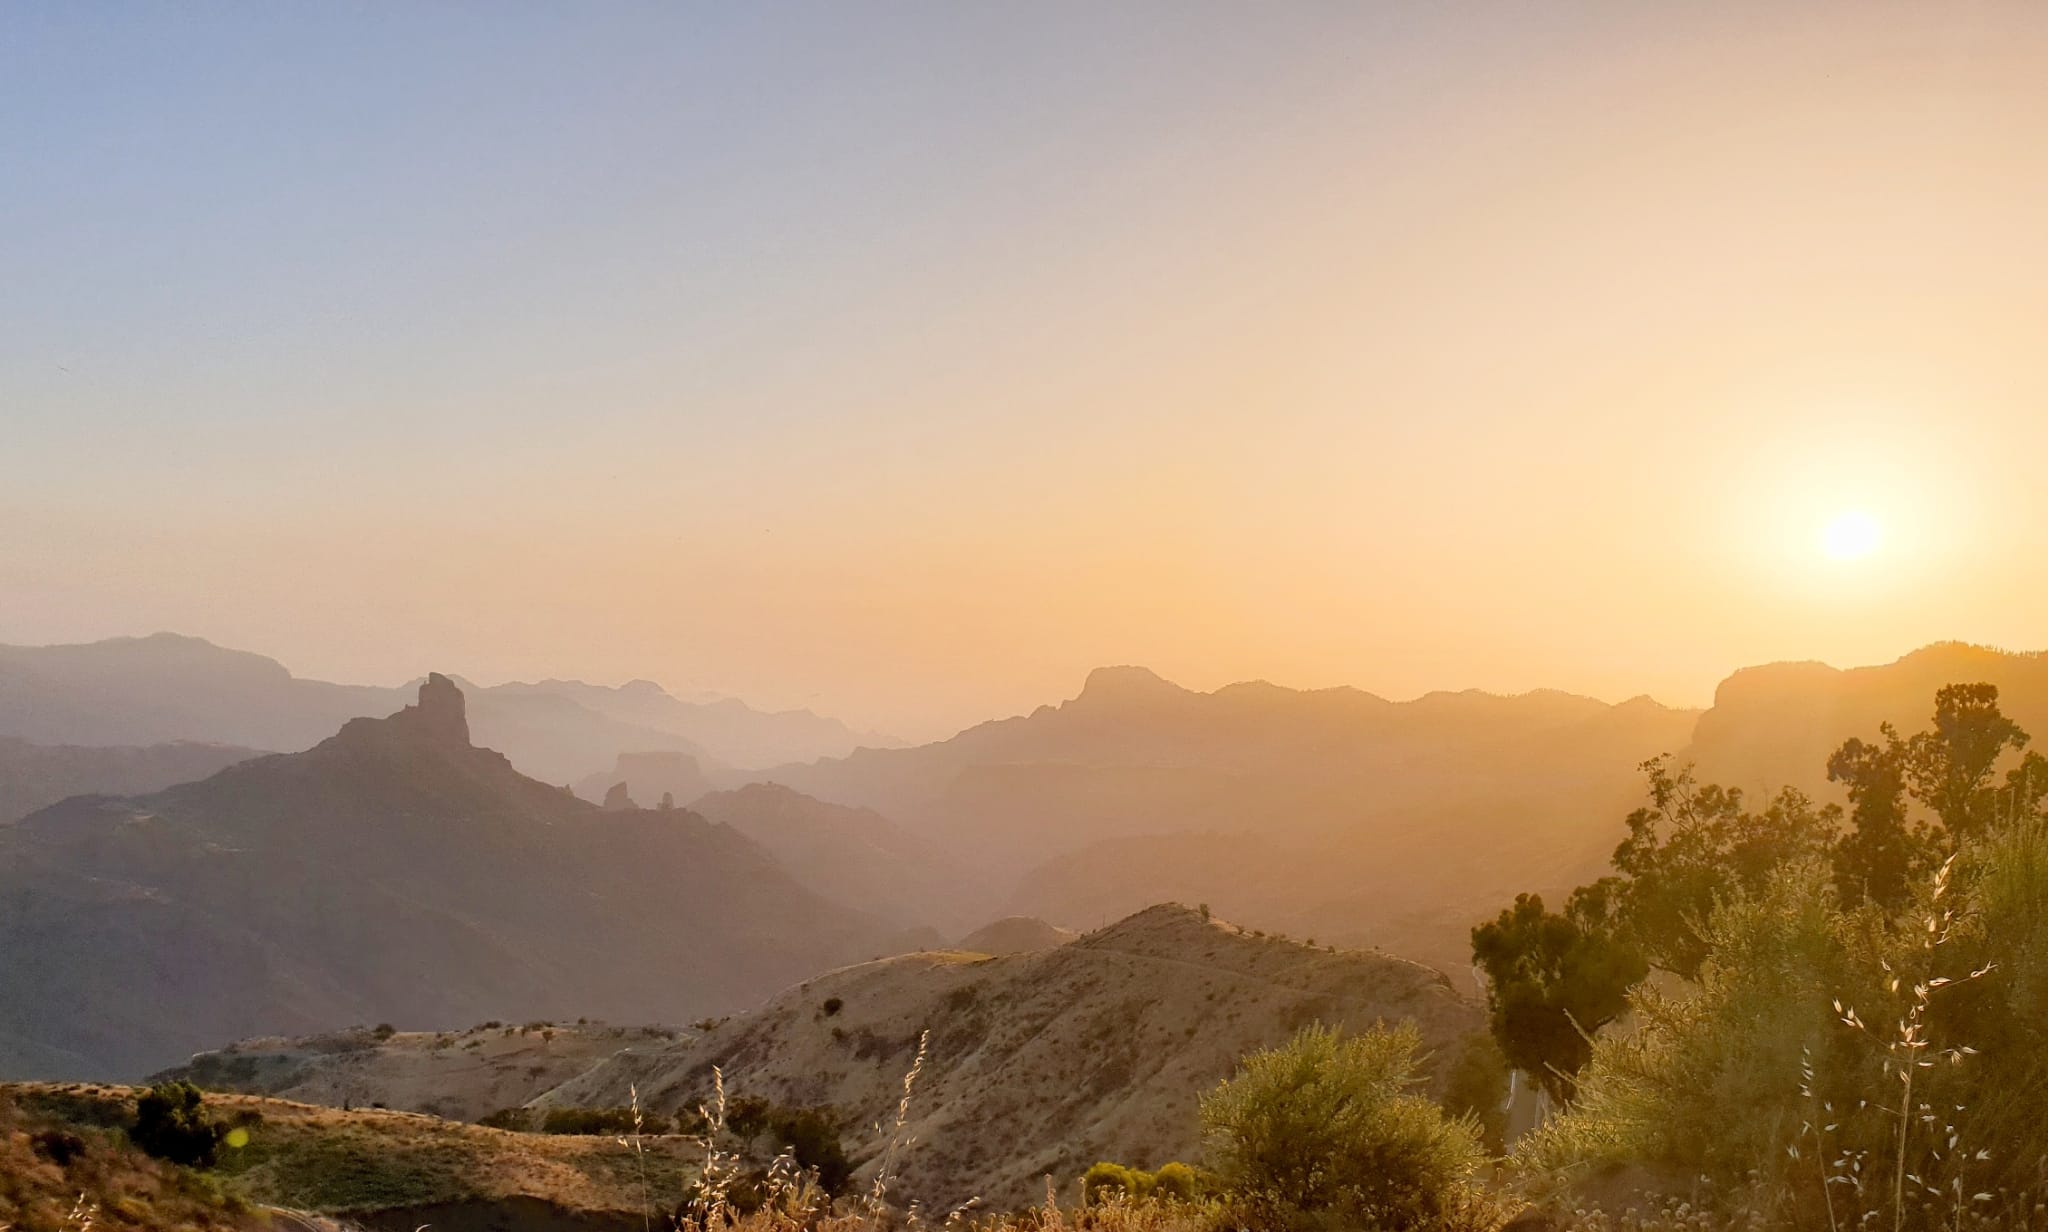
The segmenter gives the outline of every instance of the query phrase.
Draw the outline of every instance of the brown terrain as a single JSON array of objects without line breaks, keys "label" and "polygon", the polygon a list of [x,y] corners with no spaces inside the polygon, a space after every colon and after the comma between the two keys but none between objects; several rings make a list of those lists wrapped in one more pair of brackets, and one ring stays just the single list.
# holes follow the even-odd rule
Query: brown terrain
[{"label": "brown terrain", "polygon": [[1149,1167],[1196,1155],[1196,1099],[1230,1074],[1244,1053],[1282,1042],[1302,1026],[1317,1021],[1360,1029],[1378,1022],[1414,1022],[1439,1066],[1483,1026],[1483,1012],[1427,967],[1373,953],[1333,952],[1247,932],[1183,906],[1155,906],[1107,929],[1054,948],[1000,957],[959,951],[905,955],[827,973],[789,990],[755,1011],[659,1049],[624,1051],[539,1098],[541,1106],[617,1106],[636,1088],[640,1099],[663,1111],[696,1107],[710,1096],[712,1067],[721,1067],[730,1097],[759,1097],[780,1105],[829,1107],[840,1115],[850,1153],[866,1174],[876,1165],[922,1033],[930,1032],[907,1127],[917,1144],[901,1157],[903,1196],[943,1210],[974,1196],[1001,1209],[1042,1196],[1047,1173],[1064,1182],[1101,1157]]},{"label": "brown terrain", "polygon": [[1040,1198],[1048,1172],[1064,1183],[1099,1157],[1152,1166],[1197,1155],[1195,1100],[1230,1074],[1241,1057],[1317,1021],[1359,1029],[1381,1022],[1413,1022],[1422,1033],[1436,1075],[1483,1030],[1483,1012],[1427,967],[1370,952],[1337,952],[1252,933],[1185,907],[1162,905],[1065,944],[1002,956],[959,950],[904,955],[840,969],[797,985],[753,1012],[684,1031],[634,1030],[589,1023],[390,1035],[358,1031],[300,1040],[254,1040],[200,1056],[174,1073],[212,1089],[471,1117],[523,1103],[535,1108],[619,1108],[635,1097],[658,1113],[691,1112],[712,1097],[711,1067],[722,1068],[729,1097],[831,1110],[863,1178],[872,1175],[923,1033],[930,1031],[907,1126],[917,1143],[901,1156],[901,1200],[951,1206],[973,1195],[1001,1208]]},{"label": "brown terrain", "polygon": [[623,1027],[587,1022],[577,1023],[482,1024],[465,1030],[441,1032],[396,1032],[362,1027],[299,1038],[269,1037],[241,1041],[218,1050],[197,1054],[187,1063],[155,1076],[153,1080],[186,1080],[208,1090],[226,1090],[336,1107],[380,1107],[472,1122],[503,1109],[519,1107],[622,1052],[663,1047],[691,1031],[664,1027]]}]

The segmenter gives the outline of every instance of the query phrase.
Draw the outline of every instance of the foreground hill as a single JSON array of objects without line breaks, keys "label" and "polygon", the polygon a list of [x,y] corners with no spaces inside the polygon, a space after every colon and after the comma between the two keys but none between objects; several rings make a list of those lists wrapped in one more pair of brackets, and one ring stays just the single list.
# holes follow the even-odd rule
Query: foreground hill
[{"label": "foreground hill", "polygon": [[[231,1201],[211,1179],[149,1157],[130,1143],[118,1126],[127,1120],[52,1088],[0,1086],[0,1229],[135,1232],[276,1232],[270,1219],[243,1203]],[[120,1111],[132,1115],[132,1099]]]},{"label": "foreground hill", "polygon": [[[507,1132],[402,1112],[367,1109],[342,1110],[251,1096],[212,1094],[205,1101],[210,1115],[247,1131],[245,1146],[222,1149],[218,1166],[202,1178],[139,1157],[118,1131],[134,1118],[136,1091],[121,1087],[0,1084],[0,1128],[61,1129],[82,1137],[86,1153],[61,1169],[45,1160],[18,1176],[0,1171],[0,1179],[44,1183],[61,1198],[60,1217],[81,1194],[100,1207],[91,1226],[144,1229],[272,1229],[310,1226],[301,1219],[275,1221],[250,1214],[252,1205],[341,1216],[347,1226],[401,1232],[425,1226],[456,1229],[526,1228],[560,1232],[638,1232],[675,1205],[702,1154],[692,1141],[675,1136],[647,1137],[640,1154],[622,1147],[610,1136],[558,1136]],[[75,1222],[24,1223],[24,1228],[80,1226]],[[146,1195],[155,1201],[139,1210],[135,1200]],[[12,1144],[0,1137],[0,1162]]]},{"label": "foreground hill", "polygon": [[152,1081],[185,1080],[207,1090],[254,1094],[337,1107],[374,1107],[421,1113],[454,1120],[477,1121],[503,1109],[520,1107],[621,1052],[665,1047],[689,1031],[664,1027],[623,1027],[586,1021],[574,1023],[487,1023],[459,1031],[399,1032],[361,1027],[298,1038],[269,1037],[246,1040],[193,1056],[188,1063],[152,1077]]},{"label": "foreground hill", "polygon": [[0,825],[77,794],[140,794],[205,777],[228,766],[261,755],[258,750],[226,745],[184,742],[143,746],[92,747],[69,745],[41,745],[18,739],[0,737]]},{"label": "foreground hill", "polygon": [[1102,1157],[1150,1166],[1196,1153],[1196,1100],[1228,1074],[1246,1051],[1277,1043],[1314,1020],[1360,1028],[1381,1021],[1414,1021],[1440,1067],[1483,1025],[1483,1012],[1426,967],[1372,953],[1334,953],[1253,935],[1182,907],[1160,906],[1058,948],[1002,957],[956,952],[903,955],[823,974],[753,1012],[657,1050],[627,1050],[540,1098],[542,1106],[618,1106],[636,1087],[641,1100],[664,1111],[695,1107],[710,1094],[712,1066],[722,1067],[729,1096],[835,1109],[847,1131],[849,1153],[869,1173],[883,1145],[923,1030],[930,1032],[926,1061],[913,1092],[908,1130],[917,1141],[902,1157],[902,1196],[939,1211],[975,1195],[998,1208],[1042,1198],[1046,1173],[1065,1181]]},{"label": "foreground hill", "polygon": [[675,1021],[743,1007],[818,969],[888,951],[881,923],[811,895],[744,836],[683,810],[606,812],[515,771],[502,755],[470,745],[462,692],[437,675],[420,688],[418,704],[385,719],[357,719],[306,753],[256,758],[203,780],[137,798],[75,798],[0,828],[0,1058],[14,1075],[140,1076],[228,1038],[314,1032],[351,1022],[412,1025],[595,1015],[625,1021]]},{"label": "foreground hill", "polygon": [[[45,744],[142,745],[188,740],[290,752],[309,748],[351,718],[386,715],[406,703],[418,682],[399,688],[345,685],[297,677],[275,660],[171,633],[74,645],[0,647],[0,734]],[[608,767],[620,753],[670,751],[693,754],[709,765],[757,766],[845,753],[871,739],[806,711],[765,713],[734,700],[683,702],[646,680],[611,689],[571,680],[465,687],[478,741],[503,753],[523,772],[552,783],[570,782]]]}]

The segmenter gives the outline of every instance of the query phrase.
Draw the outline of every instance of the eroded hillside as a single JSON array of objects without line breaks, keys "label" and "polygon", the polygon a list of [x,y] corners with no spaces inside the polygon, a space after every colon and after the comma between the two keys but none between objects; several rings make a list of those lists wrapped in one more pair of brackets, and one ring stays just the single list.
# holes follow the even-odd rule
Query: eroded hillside
[{"label": "eroded hillside", "polygon": [[623,1052],[541,1098],[542,1105],[617,1106],[636,1088],[641,1099],[662,1110],[693,1108],[710,1095],[712,1067],[721,1067],[729,1095],[836,1110],[856,1162],[872,1169],[924,1032],[930,1032],[907,1128],[917,1143],[901,1157],[903,1196],[943,1210],[973,1195],[1001,1208],[1042,1196],[1044,1175],[1066,1180],[1100,1157],[1152,1166],[1196,1153],[1196,1102],[1250,1050],[1279,1043],[1316,1020],[1360,1029],[1378,1021],[1413,1021],[1440,1065],[1482,1027],[1482,1012],[1432,969],[1370,952],[1334,952],[1255,935],[1182,906],[1158,906],[1061,947],[1002,957],[954,951],[906,955],[834,971],[787,991],[759,1010],[657,1051]]}]

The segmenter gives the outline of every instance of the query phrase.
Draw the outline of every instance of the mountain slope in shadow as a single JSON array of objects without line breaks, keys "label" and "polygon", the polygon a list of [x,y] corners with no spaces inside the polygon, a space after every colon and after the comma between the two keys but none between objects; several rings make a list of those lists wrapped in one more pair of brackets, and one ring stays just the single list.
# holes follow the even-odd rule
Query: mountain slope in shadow
[{"label": "mountain slope in shadow", "polygon": [[385,1021],[416,1027],[593,1014],[624,1021],[678,1020],[741,1008],[816,970],[886,951],[889,931],[876,920],[813,896],[744,836],[683,810],[607,812],[517,772],[501,754],[471,745],[462,691],[438,674],[421,686],[417,703],[385,719],[354,719],[309,751],[248,760],[205,779],[137,798],[73,798],[0,830],[0,1055],[79,1058],[70,1073],[102,1078],[142,1075],[223,1040]]}]

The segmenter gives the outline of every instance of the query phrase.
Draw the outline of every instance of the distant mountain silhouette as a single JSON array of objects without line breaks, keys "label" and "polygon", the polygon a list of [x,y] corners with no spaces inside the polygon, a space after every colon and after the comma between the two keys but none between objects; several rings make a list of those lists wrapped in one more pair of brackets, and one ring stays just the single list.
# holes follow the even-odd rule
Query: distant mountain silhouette
[{"label": "distant mountain silhouette", "polygon": [[870,807],[986,866],[1015,868],[1023,878],[1007,909],[1069,927],[1094,927],[1157,900],[1210,901],[1220,913],[1328,941],[1379,945],[1463,971],[1471,919],[1518,890],[1569,887],[1613,848],[1615,826],[1638,793],[1637,763],[1687,743],[1698,712],[1670,709],[1644,698],[1616,705],[1553,691],[1506,697],[1474,692],[1438,693],[1400,704],[1349,688],[1298,691],[1256,681],[1199,694],[1138,668],[1117,666],[1092,673],[1077,698],[1024,716],[982,724],[941,743],[775,769],[767,777],[825,800]]},{"label": "distant mountain silhouette", "polygon": [[997,955],[1033,952],[1062,945],[1075,939],[1078,934],[1072,930],[1060,928],[1036,917],[1010,916],[989,923],[962,938],[956,947],[964,951]]},{"label": "distant mountain silhouette", "polygon": [[258,750],[225,745],[182,742],[141,746],[96,747],[65,745],[40,745],[13,738],[0,738],[0,824],[11,822],[27,813],[77,794],[140,794],[208,776],[227,766],[262,754]]},{"label": "distant mountain silhouette", "polygon": [[[1814,663],[1773,664],[1734,672],[1705,713],[1668,710],[1643,698],[1611,707],[1559,694],[1436,694],[1406,704],[1242,686],[1200,696],[1124,668],[1107,678],[1115,704],[1086,708],[1099,676],[1075,703],[976,731],[982,748],[930,756],[923,782],[908,772],[905,754],[857,755],[820,791],[926,792],[928,812],[897,805],[906,818],[937,818],[964,831],[1015,816],[1086,817],[1104,837],[1070,846],[1022,875],[1008,908],[1071,927],[1091,927],[1159,898],[1210,902],[1218,912],[1320,940],[1368,944],[1436,964],[1463,979],[1470,926],[1525,889],[1553,895],[1602,873],[1642,792],[1637,763],[1660,752],[1696,763],[1699,777],[1760,793],[1794,785],[1825,802],[1845,799],[1825,778],[1826,757],[1849,736],[1873,737],[1884,719],[1911,733],[1927,726],[1941,685],[1984,681],[2000,685],[2005,713],[2048,739],[2048,654],[2013,654],[1953,643],[1924,648],[1887,665],[1841,670]],[[1208,742],[1234,730],[1245,744],[1234,753]]]},{"label": "distant mountain silhouette", "polygon": [[616,787],[623,785],[631,798],[644,804],[655,805],[667,794],[677,805],[686,805],[713,790],[714,785],[694,756],[681,752],[619,753],[611,769],[586,776],[574,784],[575,792],[584,799],[600,802]]},{"label": "distant mountain silhouette", "polygon": [[618,721],[679,736],[716,762],[743,769],[845,755],[860,747],[889,747],[902,743],[881,733],[855,731],[840,721],[805,710],[760,711],[733,697],[685,702],[649,680],[635,680],[617,688],[551,679],[533,683],[512,683],[485,690],[494,696],[547,695],[566,697],[591,710]]},{"label": "distant mountain silhouette", "polygon": [[[0,646],[0,734],[45,744],[142,745],[179,741],[220,743],[285,752],[309,748],[350,718],[384,715],[404,704],[419,682],[397,688],[345,685],[298,678],[275,660],[190,637],[162,633],[76,645],[31,647]],[[555,783],[574,781],[609,766],[621,752],[678,751],[696,755],[708,771],[724,764],[744,766],[843,754],[863,741],[842,724],[802,711],[766,714],[732,700],[696,703],[678,701],[647,680],[613,689],[566,680],[481,688],[458,679],[470,697],[471,720],[481,742],[505,753],[522,772]]]},{"label": "distant mountain silhouette", "polygon": [[595,1014],[626,1021],[678,1020],[741,1008],[811,972],[883,951],[892,929],[804,890],[754,842],[685,810],[606,812],[517,772],[502,755],[470,744],[463,694],[447,677],[429,677],[416,704],[384,719],[355,718],[309,751],[242,762],[208,778],[137,798],[74,798],[0,828],[0,1051],[64,1076],[136,1077],[229,1038],[322,1030],[361,1021],[430,1025]]},{"label": "distant mountain silhouette", "polygon": [[[936,924],[951,929],[961,921],[985,917],[988,898],[1001,881],[988,870],[975,869],[941,851],[934,841],[911,833],[872,810],[826,803],[777,784],[760,783],[700,797],[690,806],[710,820],[727,825],[769,850],[790,874],[819,895],[907,926]],[[645,799],[636,783],[635,798]]]},{"label": "distant mountain silhouette", "polygon": [[1928,646],[1885,665],[1838,669],[1819,663],[1779,663],[1738,670],[1719,685],[1713,706],[1702,715],[1683,758],[1694,761],[1702,778],[1762,792],[1792,785],[1824,799],[1840,799],[1839,789],[1826,782],[1825,761],[1848,737],[1875,738],[1881,722],[1890,721],[1905,735],[1929,728],[1936,690],[1947,684],[1986,682],[2000,687],[2000,708],[2033,736],[2038,749],[2048,737],[2048,653],[2011,653],[1952,641]]}]

